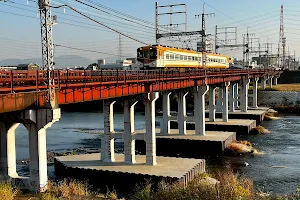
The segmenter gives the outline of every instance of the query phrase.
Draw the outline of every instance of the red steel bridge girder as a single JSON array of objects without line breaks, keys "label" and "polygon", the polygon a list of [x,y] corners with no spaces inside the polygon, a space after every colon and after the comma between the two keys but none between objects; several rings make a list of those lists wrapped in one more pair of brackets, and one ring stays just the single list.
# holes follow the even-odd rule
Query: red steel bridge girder
[{"label": "red steel bridge girder", "polygon": [[[231,81],[238,81],[244,78],[251,78],[267,76],[273,76],[281,73],[281,71],[267,70],[221,70],[217,71],[191,70],[185,70],[183,73],[177,70],[159,71],[129,71],[107,70],[103,71],[63,70],[56,70],[52,72],[55,82],[56,92],[59,104],[65,104],[82,102],[142,94],[148,92],[172,90],[197,86],[215,84]],[[44,107],[47,93],[47,89],[45,71],[16,71],[6,72],[0,70],[0,113],[21,110],[30,107]]]}]

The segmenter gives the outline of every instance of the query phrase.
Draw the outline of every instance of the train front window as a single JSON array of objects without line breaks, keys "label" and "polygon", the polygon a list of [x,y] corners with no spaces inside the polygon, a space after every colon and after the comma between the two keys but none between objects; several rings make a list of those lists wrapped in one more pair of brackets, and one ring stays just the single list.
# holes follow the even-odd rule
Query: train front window
[{"label": "train front window", "polygon": [[151,49],[150,50],[150,59],[156,59],[157,57],[157,49],[153,48]]},{"label": "train front window", "polygon": [[143,54],[144,54],[144,58],[148,58],[149,54],[149,51],[144,51]]}]

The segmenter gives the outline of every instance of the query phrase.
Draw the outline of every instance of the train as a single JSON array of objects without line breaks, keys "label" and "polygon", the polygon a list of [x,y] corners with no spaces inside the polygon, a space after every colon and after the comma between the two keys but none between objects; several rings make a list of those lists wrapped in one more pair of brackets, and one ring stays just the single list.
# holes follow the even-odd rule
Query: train
[{"label": "train", "polygon": [[[192,50],[166,46],[158,45],[147,45],[149,46],[144,46],[137,49],[137,63],[141,69],[148,69],[177,68],[175,69],[182,68],[203,68],[202,63],[202,53]],[[225,68],[229,68],[230,65],[233,64],[233,58],[224,55],[213,53],[206,53],[206,68],[214,68],[212,69],[219,68],[217,69]]]}]

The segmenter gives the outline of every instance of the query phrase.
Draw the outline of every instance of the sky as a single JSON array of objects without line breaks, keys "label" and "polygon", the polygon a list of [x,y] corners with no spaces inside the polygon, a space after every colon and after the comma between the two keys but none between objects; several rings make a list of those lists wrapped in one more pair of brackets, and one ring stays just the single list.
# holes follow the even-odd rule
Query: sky
[{"label": "sky", "polygon": [[[300,0],[227,0],[158,0],[158,5],[180,4],[184,3],[187,7],[187,31],[201,30],[201,19],[194,16],[203,12],[203,3],[205,3],[205,13],[214,13],[216,16],[207,16],[206,21],[207,34],[210,34],[209,38],[214,43],[215,33],[215,26],[222,27],[237,27],[237,44],[242,44],[242,34],[246,33],[248,29],[253,41],[253,47],[258,47],[258,37],[262,50],[266,43],[272,43],[272,52],[277,54],[277,47],[279,39],[280,17],[280,6],[284,4],[284,27],[287,40],[287,49],[292,55],[296,50],[296,59],[300,58],[300,48],[298,44],[300,40],[300,27],[300,4]],[[51,0],[51,6],[66,4],[102,23],[138,41],[130,39],[122,35],[121,37],[122,57],[134,57],[137,48],[145,44],[155,44],[155,0],[80,0],[98,9],[87,7],[73,0]],[[117,57],[119,53],[119,34],[90,20],[67,8],[52,8],[52,14],[57,16],[57,23],[53,28],[53,36],[54,44],[61,45],[66,47],[55,46],[55,56],[66,55],[78,55],[95,60],[100,58]],[[38,9],[36,0],[12,0],[8,2],[0,2],[0,22],[1,26],[0,43],[0,60],[17,58],[21,59],[41,57],[41,41]],[[180,38],[182,42],[174,42],[179,38],[170,38],[160,41],[165,45],[196,48],[196,43],[199,37],[188,38]],[[242,48],[230,49],[226,48],[218,52],[238,58],[242,58]],[[173,15],[173,23],[184,23],[185,19],[183,14]],[[159,18],[160,24],[169,24],[170,17],[162,14]],[[224,44],[224,34],[219,34],[219,43]],[[169,12],[169,8],[159,8],[160,13]],[[173,7],[173,11],[183,11],[184,7]],[[184,31],[184,26],[182,25],[172,31]],[[236,34],[228,34],[228,38],[234,39]],[[160,27],[161,32],[168,31],[166,27]],[[226,44],[233,44],[233,39]],[[218,32],[224,32],[223,28]]]}]

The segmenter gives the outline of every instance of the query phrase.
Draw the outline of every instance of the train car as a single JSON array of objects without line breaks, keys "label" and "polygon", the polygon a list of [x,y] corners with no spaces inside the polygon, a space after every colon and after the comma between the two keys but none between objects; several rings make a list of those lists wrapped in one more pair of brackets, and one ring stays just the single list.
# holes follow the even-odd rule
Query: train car
[{"label": "train car", "polygon": [[[147,46],[141,47],[137,49],[137,61],[140,66],[144,69],[167,68],[202,68],[202,53],[192,50],[177,48],[170,47],[157,45],[153,45],[151,46]],[[224,55],[211,53],[206,53],[206,68],[229,68],[229,65],[233,63],[233,58]]]}]

